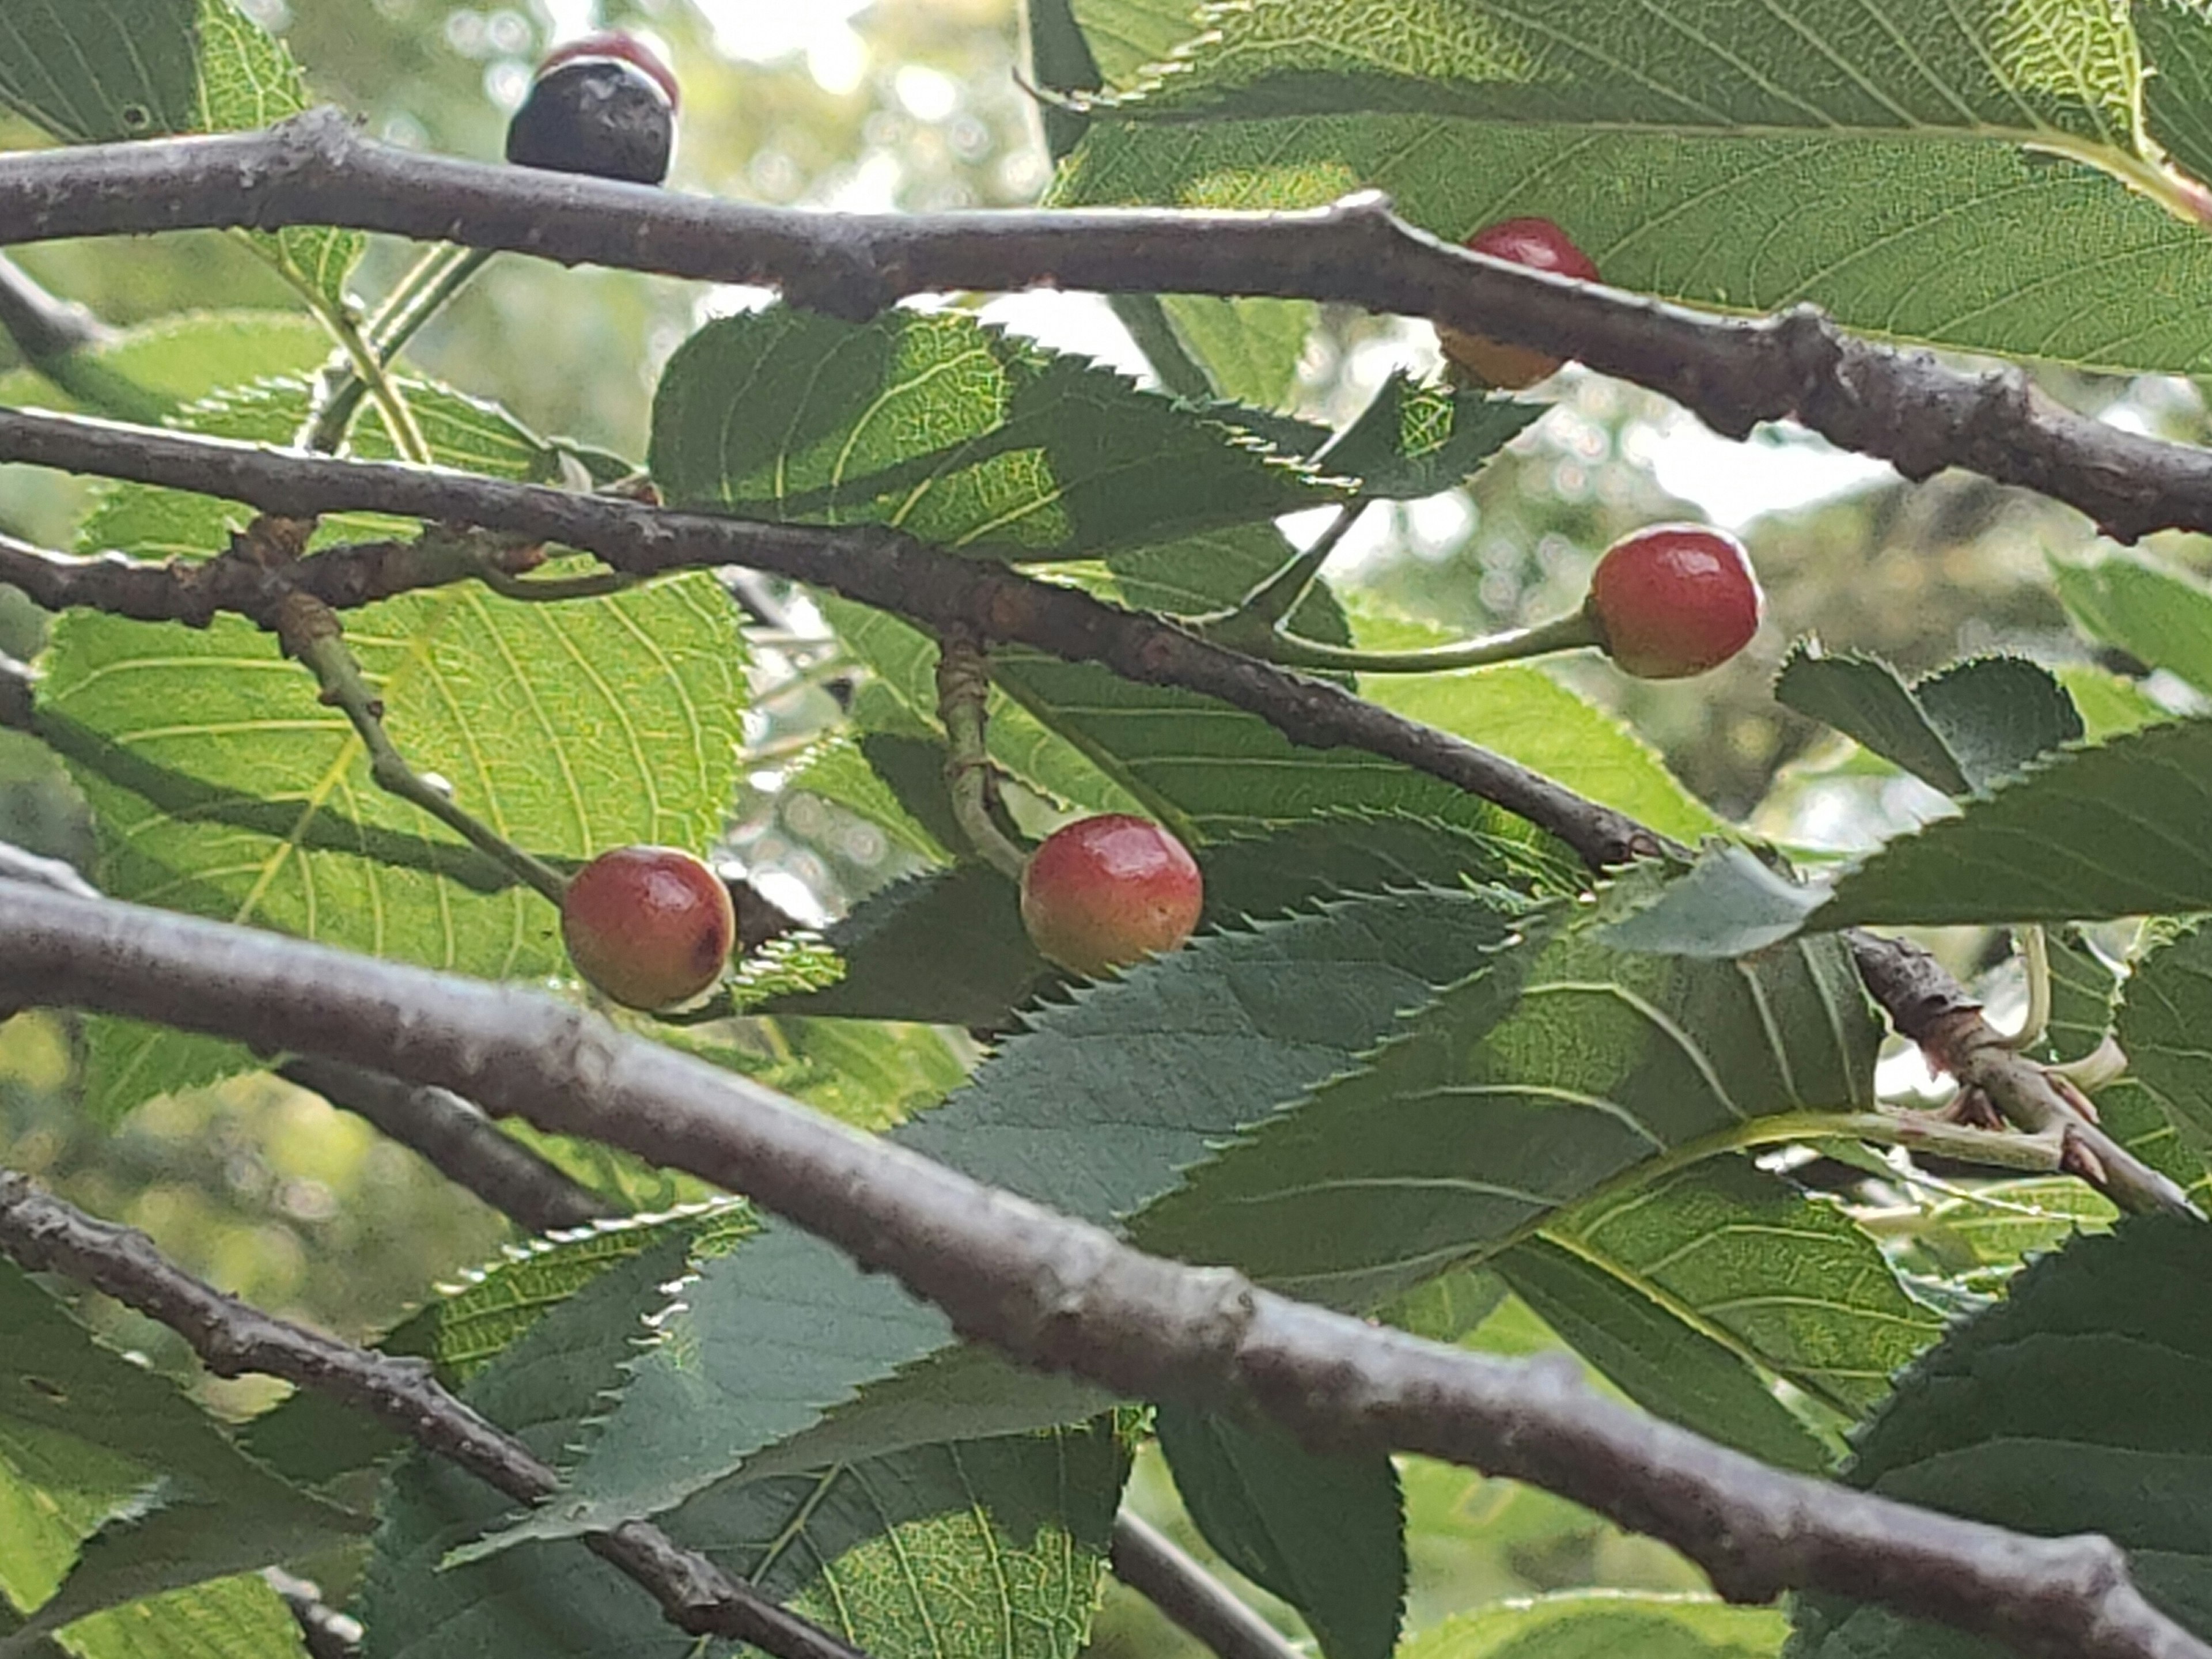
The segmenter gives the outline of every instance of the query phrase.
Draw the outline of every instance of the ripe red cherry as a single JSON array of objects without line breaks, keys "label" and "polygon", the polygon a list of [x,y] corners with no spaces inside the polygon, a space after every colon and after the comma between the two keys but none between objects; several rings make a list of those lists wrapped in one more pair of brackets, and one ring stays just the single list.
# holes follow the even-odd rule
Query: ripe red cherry
[{"label": "ripe red cherry", "polygon": [[1076,973],[1088,976],[1176,947],[1188,939],[1198,921],[1203,901],[1203,880],[1196,863],[1181,842],[1156,823],[1133,816],[1115,814],[1082,819],[1055,832],[1038,847],[1024,867],[1021,885],[1021,915],[1031,939],[1042,956]]},{"label": "ripe red cherry", "polygon": [[1723,532],[1698,525],[1666,524],[1641,529],[1615,542],[1599,560],[1583,610],[1600,635],[1600,644],[1624,672],[1646,679],[1686,678],[1711,669],[1735,655],[1757,632],[1765,599],[1742,544]]},{"label": "ripe red cherry", "polygon": [[665,179],[672,153],[678,86],[672,72],[649,49],[629,36],[606,32],[556,47],[538,67],[527,97],[508,124],[505,154],[510,162],[526,167],[655,185]]},{"label": "ripe red cherry", "polygon": [[[1499,222],[1477,231],[1464,245],[1474,252],[1583,281],[1599,280],[1597,267],[1556,223],[1540,217],[1524,217]],[[1507,390],[1521,390],[1559,371],[1563,361],[1526,347],[1510,345],[1440,323],[1436,331],[1447,360],[1491,386]]]},{"label": "ripe red cherry", "polygon": [[666,1007],[696,996],[717,981],[733,946],[736,931],[734,909],[727,888],[708,866],[688,852],[667,847],[630,846],[607,852],[585,866],[569,882],[562,907],[562,936],[578,972],[615,1001],[647,1011]]}]

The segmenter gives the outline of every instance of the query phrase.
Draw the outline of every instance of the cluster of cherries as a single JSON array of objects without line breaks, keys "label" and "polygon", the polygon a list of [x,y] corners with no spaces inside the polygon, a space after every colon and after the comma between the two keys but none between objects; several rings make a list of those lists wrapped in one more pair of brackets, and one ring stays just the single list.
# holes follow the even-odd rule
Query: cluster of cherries
[{"label": "cluster of cherries", "polygon": [[[1020,915],[1038,951],[1066,969],[1090,977],[1179,946],[1197,926],[1204,902],[1201,872],[1188,849],[1162,826],[1116,813],[1079,819],[1047,837],[1028,858],[1020,884]],[[583,867],[568,884],[562,908],[562,939],[579,973],[611,999],[642,1010],[666,1009],[698,997],[719,980],[736,941],[736,917],[728,887],[704,862],[680,848],[632,845],[606,853]],[[1626,673],[1656,680],[1693,676],[1727,661],[1749,641],[1759,624],[1763,600],[1743,546],[1724,532],[1694,525],[1657,525],[1616,541],[1596,564],[1583,611],[1601,647]],[[556,49],[544,59],[507,131],[507,159],[519,165],[652,185],[665,179],[672,151],[678,84],[653,52],[627,35],[600,33]],[[1481,228],[1466,244],[1474,252],[1577,281],[1597,281],[1596,266],[1553,222],[1519,217]],[[1559,370],[1559,359],[1442,325],[1438,341],[1456,373],[1494,387],[1520,390]]]}]

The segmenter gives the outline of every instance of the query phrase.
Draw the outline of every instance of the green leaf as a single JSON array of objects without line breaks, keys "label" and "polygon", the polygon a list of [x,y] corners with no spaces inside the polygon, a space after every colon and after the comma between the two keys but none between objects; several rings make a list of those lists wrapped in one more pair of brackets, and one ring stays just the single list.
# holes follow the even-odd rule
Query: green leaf
[{"label": "green leaf", "polygon": [[[37,1608],[13,1639],[22,1642],[111,1607],[282,1561],[299,1561],[349,1540],[367,1528],[362,1517],[294,1488],[246,1456],[173,1384],[101,1346],[14,1264],[0,1262],[0,1463],[30,1488],[29,1504],[70,1527],[62,1557],[21,1535],[33,1522],[0,1522],[0,1589]],[[26,1552],[21,1571],[9,1566],[19,1548]],[[37,1553],[47,1558],[43,1575],[33,1560]]]},{"label": "green leaf", "polygon": [[[2212,1323],[2203,1287],[2212,1277],[2212,1231],[2191,1221],[2156,1216],[2129,1221],[2109,1237],[2083,1238],[2020,1273],[2004,1300],[1958,1328],[1901,1380],[1893,1401],[1864,1434],[1845,1477],[1852,1485],[1954,1514],[2048,1537],[2101,1532],[2125,1550],[2136,1583],[2148,1598],[2203,1638],[2212,1629],[2212,1495],[2200,1474],[2212,1451],[2212,1417],[2204,1413],[2203,1379],[2212,1359]],[[1947,1658],[2009,1653],[2002,1644],[1830,1596],[1805,1595],[1796,1604],[1792,1652],[1813,1659]]]},{"label": "green leaf", "polygon": [[944,1659],[1074,1659],[1086,1642],[1129,1457],[1106,1419],[1089,1425],[933,1446],[771,1481],[717,1488],[669,1517],[675,1533],[872,1655],[927,1654]]},{"label": "green leaf", "polygon": [[1731,842],[1711,842],[1689,871],[1667,884],[1653,900],[1606,929],[1605,940],[1617,949],[1697,957],[1723,958],[1746,956],[1796,935],[1825,897],[1825,889],[1799,884],[1769,867],[1748,849]]},{"label": "green leaf", "polygon": [[2077,625],[2087,635],[2128,653],[2150,667],[2166,669],[2204,691],[2212,692],[2212,592],[2199,582],[2142,554],[2113,554],[2088,565],[2052,562],[2052,578],[2060,598]]},{"label": "green leaf", "polygon": [[[1139,1209],[1206,1157],[1212,1146],[1343,1069],[1444,984],[1473,969],[1512,933],[1520,904],[1507,895],[1426,890],[1332,904],[1319,914],[1206,938],[1042,1011],[943,1107],[902,1127],[892,1138],[912,1149],[1062,1211],[1105,1223]],[[534,1518],[521,1535],[562,1534],[665,1509],[744,1466],[757,1474],[759,1452],[843,1412],[845,1440],[811,1464],[872,1455],[955,1434],[931,1413],[956,1410],[969,1438],[1005,1401],[966,1388],[933,1393],[926,1409],[887,1377],[952,1346],[947,1322],[882,1277],[864,1274],[835,1248],[773,1223],[726,1258],[707,1264],[638,1364],[574,1475],[574,1501]],[[1002,1366],[994,1369],[1018,1408],[1000,1430],[1036,1425],[1034,1383]],[[874,1383],[887,1404],[848,1401]]]},{"label": "green leaf", "polygon": [[85,1618],[59,1634],[59,1644],[79,1659],[307,1659],[301,1632],[289,1607],[258,1575],[244,1575],[192,1586]]},{"label": "green leaf", "polygon": [[2082,721],[2069,696],[2050,672],[2022,658],[1990,656],[1955,664],[1908,687],[1890,665],[1875,658],[1856,655],[1822,657],[1802,644],[1792,651],[1775,684],[1777,700],[1839,730],[1937,789],[1954,796],[1987,788],[2043,755],[2083,737]]},{"label": "green leaf", "polygon": [[2171,719],[2172,712],[2147,695],[2136,682],[2087,663],[2061,665],[2055,672],[2083,719],[2086,737],[2092,742],[2103,742],[2113,735]]},{"label": "green leaf", "polygon": [[1200,32],[1204,0],[1075,0],[1069,11],[1077,21],[1108,83],[1118,87],[1131,83],[1146,66],[1158,64]]},{"label": "green leaf", "polygon": [[1928,1221],[1947,1243],[1962,1250],[1977,1267],[2014,1269],[2029,1257],[2063,1247],[2081,1233],[2107,1231],[2118,1213],[2110,1201],[2077,1179],[2050,1176],[1995,1182],[1944,1199],[1929,1207]]},{"label": "green leaf", "polygon": [[1220,298],[1208,295],[1167,295],[1159,301],[1172,329],[1186,349],[1204,368],[1213,387],[1224,398],[1262,409],[1273,409],[1288,400],[1294,387],[1298,363],[1318,310],[1312,301],[1260,297]]},{"label": "green leaf", "polygon": [[2212,178],[2212,25],[2202,0],[2145,0],[2131,8],[2131,15],[2147,62],[2144,88],[2147,121],[2154,136],[2181,165],[2200,179]]},{"label": "green leaf", "polygon": [[[1637,818],[1665,836],[1693,843],[1727,827],[1668,771],[1655,750],[1622,722],[1537,668],[1520,665],[1445,674],[1365,678],[1362,695],[1402,714],[1470,739]],[[1441,634],[1397,623],[1374,625],[1363,619],[1359,632],[1362,644],[1385,647],[1439,642]]]},{"label": "green leaf", "polygon": [[2050,967],[2051,1010],[2043,1039],[2027,1051],[2044,1064],[2066,1064],[2085,1058],[2099,1048],[2112,1028],[2119,976],[2076,927],[2049,929],[2045,947]]},{"label": "green leaf", "polygon": [[1494,1269],[1533,1311],[1633,1401],[1650,1412],[1780,1468],[1823,1474],[1831,1462],[1826,1449],[1809,1428],[1786,1407],[1740,1353],[1611,1273],[1540,1237],[1513,1247],[1493,1260]]},{"label": "green leaf", "polygon": [[213,385],[301,375],[313,370],[329,355],[328,331],[297,313],[240,312],[184,313],[121,331],[70,351],[61,362],[43,362],[44,372],[27,367],[0,376],[0,404],[51,407],[145,423],[157,423],[173,406],[203,397]]},{"label": "green leaf", "polygon": [[[739,1201],[729,1201],[666,1217],[641,1217],[599,1224],[579,1235],[514,1250],[471,1276],[469,1284],[420,1310],[376,1344],[382,1352],[429,1359],[441,1384],[456,1390],[550,1316],[574,1322],[582,1310],[569,1300],[603,1273],[652,1249],[660,1252],[646,1272],[672,1278],[697,1240],[715,1249],[750,1228],[750,1213]],[[292,1480],[316,1486],[383,1460],[410,1443],[375,1419],[319,1392],[303,1389],[244,1425],[239,1437],[246,1449]],[[607,1336],[617,1358],[625,1354],[638,1334],[634,1319]]]},{"label": "green leaf", "polygon": [[[231,0],[200,0],[200,131],[222,131],[266,126],[308,107],[304,74],[284,45],[244,15]],[[342,318],[349,312],[344,284],[367,247],[367,235],[356,230],[306,226],[249,234],[249,240],[315,307],[329,317]]]},{"label": "green leaf", "polygon": [[1713,1160],[1573,1210],[1545,1230],[1547,1240],[1636,1288],[1687,1322],[1715,1334],[1746,1358],[1848,1419],[1858,1418],[1887,1392],[1890,1376],[1942,1333],[1941,1321],[1905,1293],[1876,1243],[1849,1217],[1828,1201],[1800,1194],[1741,1158]]},{"label": "green leaf", "polygon": [[[1092,759],[1032,712],[995,688],[988,702],[988,745],[993,760],[1048,799],[1093,811],[1142,811],[1142,804],[1100,770]],[[937,721],[935,678],[938,647],[926,634],[902,620],[853,603],[824,596],[817,599],[847,650],[874,672],[870,686],[887,695],[902,730],[889,735],[928,734],[942,748],[941,728]],[[927,822],[950,815],[940,778],[933,785],[923,765],[901,774],[902,803]],[[951,847],[963,845],[956,827],[941,823],[938,835],[954,834]],[[910,750],[901,758],[910,765],[919,757]]]},{"label": "green leaf", "polygon": [[[251,623],[226,617],[204,630],[73,612],[58,621],[46,658],[38,734],[63,757],[93,806],[100,836],[102,885],[118,896],[279,929],[370,952],[493,978],[566,972],[552,908],[423,813],[374,787],[362,747],[341,713],[319,702],[313,681]],[[417,769],[450,778],[464,806],[541,857],[580,860],[625,842],[702,846],[719,830],[735,775],[743,698],[743,646],[733,609],[710,575],[702,572],[600,599],[550,605],[500,599],[469,583],[407,595],[348,614],[346,637],[388,705],[391,732]],[[153,1094],[252,1066],[243,1050],[104,1019],[91,1024],[88,1102],[110,1119]],[[112,492],[82,529],[83,542],[150,556],[207,556],[247,516],[221,502],[134,488]],[[412,387],[411,401],[441,463],[503,477],[547,477],[556,465],[542,444],[494,410],[432,387]],[[305,410],[303,391],[261,387],[197,410],[192,424],[234,438],[284,441]],[[325,538],[391,532],[355,521],[325,522]]]},{"label": "green leaf", "polygon": [[196,131],[199,112],[198,40],[200,0],[116,0],[95,9],[74,0],[0,0],[0,103],[67,143],[91,143]]},{"label": "green leaf", "polygon": [[1417,381],[1404,370],[1394,370],[1362,414],[1316,459],[1328,473],[1357,477],[1360,496],[1370,499],[1419,499],[1462,485],[1510,441],[1546,413],[1548,405]]},{"label": "green leaf", "polygon": [[[789,778],[788,787],[833,803],[880,828],[903,849],[933,863],[950,862],[951,855],[945,837],[955,829],[948,812],[941,816],[933,809],[943,794],[941,766],[947,751],[941,744],[876,732],[840,732],[808,752]],[[917,790],[904,786],[909,781],[927,787]]]},{"label": "green leaf", "polygon": [[1585,1591],[1492,1605],[1447,1620],[1415,1637],[1402,1650],[1402,1659],[1775,1659],[1789,1629],[1784,1615],[1776,1609],[1733,1607],[1702,1598],[1604,1591]]},{"label": "green leaf", "polygon": [[781,307],[711,323],[677,350],[655,393],[651,471],[671,503],[783,522],[889,524],[939,546],[1010,560],[1082,557],[1277,515],[1335,499],[1304,469],[1167,397],[1139,391],[1111,370],[1036,347],[957,313],[890,312],[864,325]]},{"label": "green leaf", "polygon": [[1003,876],[982,865],[964,865],[898,882],[865,900],[823,936],[847,964],[844,977],[825,988],[768,1000],[762,1010],[850,1018],[913,1020],[975,1027],[995,1027],[1018,1006],[1061,976],[1031,945],[1020,919],[1016,888]]},{"label": "green leaf", "polygon": [[1829,928],[1871,923],[1925,926],[2008,921],[2083,920],[2212,909],[2212,853],[2203,836],[2212,787],[2212,721],[2182,721],[2122,735],[2100,746],[2071,748],[1967,803],[1961,813],[1897,840],[1836,882],[1832,897],[1812,916],[1811,926]]},{"label": "green leaf", "polygon": [[1310,1452],[1274,1424],[1251,1426],[1195,1407],[1165,1401],[1157,1410],[1158,1435],[1185,1507],[1209,1543],[1238,1571],[1299,1609],[1328,1659],[1386,1659],[1396,1644],[1404,1603],[1407,1569],[1403,1514],[1397,1474],[1388,1455],[1324,1455]]},{"label": "green leaf", "polygon": [[1377,1310],[1376,1316],[1384,1322],[1427,1340],[1455,1343],[1482,1324],[1510,1292],[1504,1280],[1486,1267],[1455,1269],[1428,1280]]},{"label": "green leaf", "polygon": [[[1027,0],[1026,15],[1031,76],[1036,88],[1053,92],[1096,91],[1103,83],[1097,63],[1066,0]],[[1054,100],[1040,100],[1040,113],[1049,155],[1056,162],[1072,150],[1089,125],[1087,117]]]},{"label": "green leaf", "polygon": [[1363,1067],[1318,1089],[1310,1102],[1249,1130],[1139,1218],[1133,1236],[1145,1248],[1184,1259],[1231,1262],[1273,1289],[1346,1310],[1370,1310],[1444,1268],[1477,1260],[1648,1159],[1711,1140],[1769,1113],[1850,1109],[1872,1099],[1871,1064],[1879,1034],[1847,955],[1835,940],[1799,941],[1744,963],[1636,955],[1606,948],[1588,911],[1574,926],[1532,918],[1516,943],[1417,1015]]},{"label": "green leaf", "polygon": [[2205,1063],[2203,1033],[2212,1029],[2212,928],[2198,924],[2157,945],[2145,955],[2123,986],[2115,1034],[2129,1058],[2132,1079],[2148,1093],[2198,1158],[2212,1168],[2212,1070]]},{"label": "green leaf", "polygon": [[[2198,289],[2212,270],[2212,252],[2186,219],[2189,191],[2146,160],[2133,109],[2146,83],[2126,11],[2072,7],[2026,19],[2001,9],[1942,12],[1903,29],[1875,30],[1848,0],[1716,0],[1659,20],[1631,0],[1595,0],[1565,23],[1486,0],[1264,0],[1208,14],[1211,27],[1136,96],[1105,105],[1062,173],[1057,200],[1267,208],[1311,206],[1362,186],[1386,190],[1413,222],[1453,240],[1511,215],[1541,214],[1561,224],[1618,287],[1739,313],[1813,301],[1854,330],[1978,350],[2137,368],[2198,371],[2212,361],[2212,327],[2154,297]],[[1079,21],[1110,19],[1120,0],[1077,0]]]}]

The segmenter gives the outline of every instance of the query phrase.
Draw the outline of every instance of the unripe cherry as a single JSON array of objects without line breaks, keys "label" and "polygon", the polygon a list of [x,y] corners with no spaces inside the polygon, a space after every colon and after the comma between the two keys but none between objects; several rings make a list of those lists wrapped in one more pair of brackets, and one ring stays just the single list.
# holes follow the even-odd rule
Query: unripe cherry
[{"label": "unripe cherry", "polygon": [[568,883],[561,908],[562,938],[572,961],[583,977],[616,1001],[645,1011],[665,1008],[697,996],[719,979],[735,942],[737,918],[726,885],[706,864],[688,852],[667,847],[629,846],[605,853],[584,866]]},{"label": "unripe cherry", "polygon": [[1129,815],[1109,814],[1082,819],[1052,834],[1030,855],[1019,885],[1021,914],[1030,939],[1042,955],[1075,973],[1090,977],[1182,945],[1197,925],[1203,902],[1203,881],[1198,866],[1180,842],[1155,823]]},{"label": "unripe cherry", "polygon": [[1704,672],[1734,657],[1757,633],[1765,601],[1744,546],[1732,535],[1705,526],[1664,523],[1638,530],[1612,544],[1595,566],[1583,612],[1599,635],[1599,644],[1625,672],[1647,679],[1677,678]]},{"label": "unripe cherry", "polygon": [[[1464,245],[1474,252],[1583,281],[1599,280],[1597,267],[1556,223],[1540,217],[1522,217],[1496,222],[1476,232]],[[1550,376],[1562,367],[1562,360],[1529,348],[1508,344],[1442,323],[1436,325],[1439,342],[1447,360],[1490,386],[1506,390],[1521,390]]]},{"label": "unripe cherry", "polygon": [[505,151],[507,161],[520,166],[647,184],[659,184],[665,178],[672,156],[679,88],[672,73],[649,48],[625,34],[602,32],[556,48],[538,66],[527,97],[509,123]]}]

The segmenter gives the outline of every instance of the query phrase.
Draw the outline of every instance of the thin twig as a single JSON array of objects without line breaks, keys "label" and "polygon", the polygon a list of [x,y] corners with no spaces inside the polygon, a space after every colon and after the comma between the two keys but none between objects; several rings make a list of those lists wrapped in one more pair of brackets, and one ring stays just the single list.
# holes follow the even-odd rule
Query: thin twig
[{"label": "thin twig", "polygon": [[1115,1577],[1143,1595],[1170,1620],[1222,1659],[1306,1659],[1301,1651],[1171,1540],[1126,1508],[1116,1516],[1109,1559]]},{"label": "thin twig", "polygon": [[[2036,1538],[1783,1472],[1591,1393],[1571,1363],[1504,1361],[1424,1340],[1259,1290],[1234,1271],[1178,1265],[828,1119],[751,1081],[616,1028],[588,1010],[531,992],[353,955],[250,928],[21,886],[0,908],[0,994],[151,1021],[272,1048],[296,1047],[454,1091],[551,1131],[592,1137],[752,1198],[942,1309],[961,1333],[1042,1370],[1073,1372],[1133,1398],[1167,1399],[1270,1417],[1314,1448],[1413,1451],[1540,1486],[1673,1545],[1703,1567],[1723,1597],[1762,1604],[1788,1589],[1824,1589],[1989,1636],[2054,1659],[2212,1659],[2212,1650],[2158,1610],[2133,1585],[2123,1552],[2102,1537]],[[223,1319],[210,1332],[218,1370],[234,1352]],[[289,1340],[320,1341],[283,1328],[271,1362],[292,1365]],[[441,1413],[429,1431],[443,1436],[474,1425]],[[191,1330],[205,1309],[179,1312]],[[326,1362],[305,1366],[327,1386]]]},{"label": "thin twig", "polygon": [[336,225],[708,281],[776,285],[798,303],[852,318],[868,317],[905,295],[1050,286],[1119,294],[1177,292],[1307,298],[1435,319],[1558,355],[1668,395],[1725,435],[1742,437],[1760,422],[1793,418],[1844,448],[1889,459],[1910,479],[1955,465],[2068,502],[2122,541],[2168,526],[2212,532],[2212,452],[2130,433],[2059,407],[2014,369],[1965,374],[1919,353],[1853,338],[1808,307],[1767,318],[1724,318],[1591,284],[1577,284],[1451,246],[1399,220],[1373,192],[1307,212],[1270,214],[1139,210],[972,211],[937,215],[824,214],[717,201],[643,186],[502,167],[403,150],[368,139],[341,112],[317,109],[260,132],[17,153],[0,159],[0,244],[200,227]]},{"label": "thin twig", "polygon": [[[194,1278],[166,1259],[143,1234],[91,1218],[39,1189],[20,1174],[0,1169],[0,1249],[27,1270],[54,1272],[103,1291],[180,1334],[216,1376],[262,1373],[319,1392],[362,1411],[521,1503],[537,1504],[559,1490],[558,1472],[441,1387],[424,1361],[359,1348],[267,1314]],[[632,1522],[581,1540],[653,1595],[671,1622],[693,1635],[713,1634],[750,1642],[782,1659],[862,1659],[843,1641],[785,1609],[705,1558],[679,1547],[650,1522]]]},{"label": "thin twig", "polygon": [[380,1073],[320,1059],[299,1057],[277,1066],[278,1075],[365,1121],[390,1138],[412,1148],[445,1176],[535,1235],[581,1227],[622,1212],[501,1129],[470,1103],[445,1090],[410,1085]]}]

